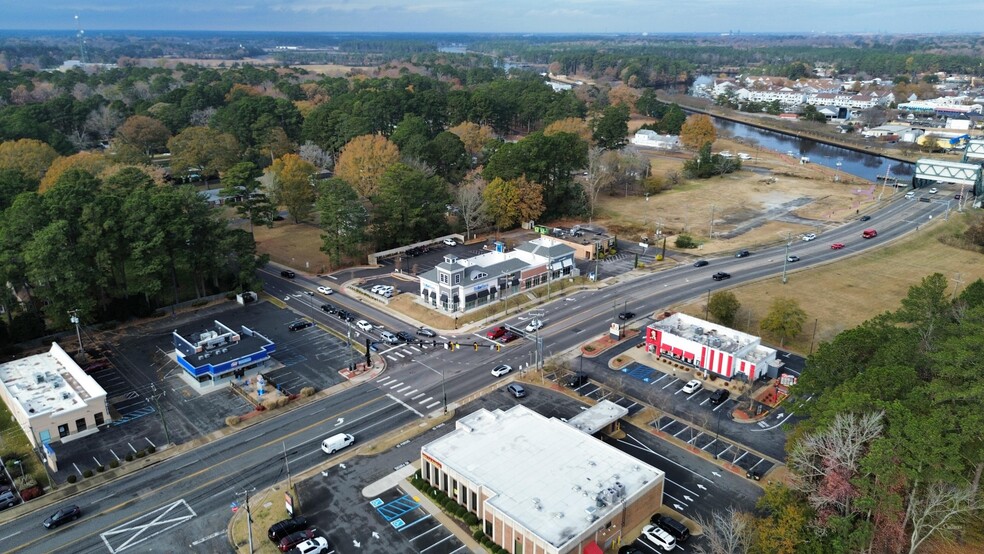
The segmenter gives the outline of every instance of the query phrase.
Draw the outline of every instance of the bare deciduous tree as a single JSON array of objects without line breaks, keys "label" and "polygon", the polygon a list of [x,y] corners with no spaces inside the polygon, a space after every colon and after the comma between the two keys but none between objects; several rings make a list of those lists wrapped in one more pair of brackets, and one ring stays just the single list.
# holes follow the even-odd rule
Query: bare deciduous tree
[{"label": "bare deciduous tree", "polygon": [[108,140],[115,132],[124,120],[123,114],[113,109],[106,105],[103,105],[88,114],[85,124],[85,128],[96,136],[101,141]]},{"label": "bare deciduous tree", "polygon": [[208,107],[203,109],[193,111],[189,117],[190,124],[193,126],[208,126],[217,109],[213,107]]},{"label": "bare deciduous tree", "polygon": [[310,141],[308,141],[298,148],[298,155],[304,160],[309,162],[319,168],[325,169],[331,167],[332,163],[332,157],[330,153],[321,148],[316,144]]},{"label": "bare deciduous tree", "polygon": [[936,482],[926,487],[914,487],[909,496],[906,517],[911,523],[909,554],[914,554],[923,543],[931,536],[947,532],[953,520],[964,514],[975,512],[982,507],[981,502],[975,493],[972,486],[960,487],[940,482]]},{"label": "bare deciduous tree", "polygon": [[474,170],[465,176],[463,183],[455,192],[455,200],[457,208],[466,232],[466,238],[471,238],[473,231],[487,221],[487,216],[484,203],[483,192],[487,183],[481,176],[479,170]]},{"label": "bare deciduous tree", "polygon": [[788,462],[795,475],[794,486],[807,494],[808,500],[815,509],[834,508],[841,514],[851,514],[851,502],[855,496],[850,481],[859,470],[860,462],[872,442],[881,435],[884,428],[882,420],[884,412],[877,412],[860,415],[846,413],[837,415],[831,425],[825,430],[805,436],[790,452]]},{"label": "bare deciduous tree", "polygon": [[730,507],[724,512],[714,512],[709,519],[699,515],[695,519],[702,529],[705,542],[694,544],[694,551],[700,554],[744,554],[748,552],[751,542],[752,528],[749,515],[739,511],[734,507]]}]

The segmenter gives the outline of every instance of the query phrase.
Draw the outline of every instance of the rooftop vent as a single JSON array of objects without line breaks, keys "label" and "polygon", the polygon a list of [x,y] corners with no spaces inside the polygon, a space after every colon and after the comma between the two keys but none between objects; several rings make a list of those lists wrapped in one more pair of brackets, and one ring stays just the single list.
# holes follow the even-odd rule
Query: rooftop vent
[{"label": "rooftop vent", "polygon": [[555,512],[551,515],[556,519],[563,519],[565,516],[564,512]]},{"label": "rooftop vent", "polygon": [[66,391],[62,393],[62,399],[65,400],[71,399],[72,395],[71,393]]}]

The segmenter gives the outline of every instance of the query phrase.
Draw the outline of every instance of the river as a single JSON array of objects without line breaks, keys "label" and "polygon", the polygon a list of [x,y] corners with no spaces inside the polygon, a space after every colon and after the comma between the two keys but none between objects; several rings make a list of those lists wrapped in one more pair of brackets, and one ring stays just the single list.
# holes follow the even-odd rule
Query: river
[{"label": "river", "polygon": [[821,164],[851,174],[869,181],[876,181],[885,177],[886,173],[905,183],[910,179],[914,170],[914,164],[889,159],[811,140],[715,117],[714,122],[720,134],[728,135],[745,140],[749,144],[781,153],[790,153],[795,157],[808,156],[811,163]]}]

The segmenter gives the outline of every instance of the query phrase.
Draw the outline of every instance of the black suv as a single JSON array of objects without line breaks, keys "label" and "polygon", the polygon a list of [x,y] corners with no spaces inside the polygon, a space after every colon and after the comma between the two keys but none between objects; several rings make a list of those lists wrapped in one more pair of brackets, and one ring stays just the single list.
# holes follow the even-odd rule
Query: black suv
[{"label": "black suv", "polygon": [[303,516],[298,516],[293,518],[281,521],[272,525],[268,531],[268,538],[272,541],[276,543],[288,535],[295,532],[304,530],[308,528],[308,522]]},{"label": "black suv", "polygon": [[349,322],[354,320],[354,317],[350,313],[343,309],[338,309],[336,314],[338,318],[344,321],[348,321]]},{"label": "black suv", "polygon": [[751,254],[748,250],[739,250],[735,255],[736,258],[740,258],[747,257]]},{"label": "black suv", "polygon": [[285,270],[281,271],[281,276],[285,278],[292,279],[296,276],[295,272],[288,270]]},{"label": "black suv", "polygon": [[626,311],[618,314],[618,319],[621,320],[625,321],[630,320],[635,317],[635,313],[630,311]]},{"label": "black suv", "polygon": [[567,387],[572,388],[577,388],[582,386],[589,381],[589,377],[585,374],[579,373],[575,373],[568,377],[565,383]]},{"label": "black suv", "polygon": [[288,323],[288,331],[296,331],[310,327],[314,324],[310,321],[306,320],[296,320]]},{"label": "black suv", "polygon": [[321,310],[327,313],[332,315],[336,314],[338,310],[333,306],[329,304],[322,304],[321,306]]},{"label": "black suv", "polygon": [[730,395],[729,391],[725,389],[718,389],[711,394],[710,399],[710,403],[713,405],[718,405],[722,403],[728,399]]},{"label": "black suv", "polygon": [[415,341],[414,337],[405,331],[400,331],[396,333],[396,337],[401,341],[408,343]]},{"label": "black suv", "polygon": [[712,277],[713,280],[718,281],[728,279],[732,276],[728,273],[724,272],[716,272]]},{"label": "black suv", "polygon": [[690,537],[690,531],[684,524],[668,516],[656,513],[651,518],[651,523],[664,530],[679,542],[684,542]]}]

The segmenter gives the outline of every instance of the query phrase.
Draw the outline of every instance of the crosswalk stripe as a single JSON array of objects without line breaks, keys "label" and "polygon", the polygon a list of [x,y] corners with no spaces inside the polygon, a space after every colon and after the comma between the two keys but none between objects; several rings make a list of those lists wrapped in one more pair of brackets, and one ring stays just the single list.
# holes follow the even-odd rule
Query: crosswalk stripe
[{"label": "crosswalk stripe", "polygon": [[392,361],[396,361],[398,360],[394,357],[389,355],[385,356],[390,359]]},{"label": "crosswalk stripe", "polygon": [[426,406],[427,409],[430,409],[440,404],[440,401],[435,401],[431,404]]},{"label": "crosswalk stripe", "polygon": [[410,348],[419,353],[423,351],[421,349],[414,346],[411,346]]},{"label": "crosswalk stripe", "polygon": [[404,382],[398,382],[389,387],[391,388],[391,390],[404,384],[402,383]]},{"label": "crosswalk stripe", "polygon": [[411,395],[417,392],[418,390],[419,389],[414,389],[410,391],[405,393],[405,396],[409,397]]},{"label": "crosswalk stripe", "polygon": [[411,386],[406,386],[401,389],[396,391],[398,393],[402,393],[411,388]]},{"label": "crosswalk stripe", "polygon": [[425,393],[421,393],[411,398],[411,400],[416,400],[421,397],[425,395]]},{"label": "crosswalk stripe", "polygon": [[427,397],[426,399],[422,400],[419,402],[418,403],[422,405],[426,405],[429,402],[433,400],[431,397]]},{"label": "crosswalk stripe", "polygon": [[406,356],[403,354],[399,352],[394,352],[392,353],[401,358],[405,358]]}]

